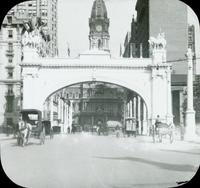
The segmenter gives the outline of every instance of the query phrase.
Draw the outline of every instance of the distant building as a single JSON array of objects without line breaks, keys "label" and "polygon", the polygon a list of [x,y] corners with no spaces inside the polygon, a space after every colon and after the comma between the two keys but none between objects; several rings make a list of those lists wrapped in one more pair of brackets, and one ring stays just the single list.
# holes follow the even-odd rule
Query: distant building
[{"label": "distant building", "polygon": [[89,34],[90,49],[98,49],[106,51],[109,51],[109,37],[110,39],[109,32],[109,20],[107,16],[107,10],[105,4],[103,0],[95,0],[93,3],[91,14],[91,16],[89,20],[90,33]]},{"label": "distant building", "polygon": [[[105,126],[107,121],[112,120],[121,122],[123,119],[124,102],[126,95],[127,90],[121,87],[106,83],[96,82],[90,82],[86,83],[82,83],[67,87],[56,93],[52,96],[46,101],[46,109],[44,113],[44,119],[50,120],[51,109],[53,109],[53,122],[54,122],[53,126],[59,126],[62,133],[62,127],[69,127],[73,124],[76,126],[81,126],[84,130],[89,131],[95,126],[97,126],[99,122]],[[52,103],[54,108],[51,108],[51,98],[53,99]],[[60,113],[64,111],[64,114]]]}]

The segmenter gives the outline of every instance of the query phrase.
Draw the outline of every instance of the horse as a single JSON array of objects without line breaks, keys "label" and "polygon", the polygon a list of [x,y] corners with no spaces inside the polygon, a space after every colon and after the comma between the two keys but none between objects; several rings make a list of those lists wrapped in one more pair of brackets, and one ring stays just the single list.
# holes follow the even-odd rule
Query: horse
[{"label": "horse", "polygon": [[153,132],[153,140],[155,144],[156,140],[156,137],[155,139],[156,135],[157,135],[159,139],[159,142],[162,142],[162,137],[168,135],[170,138],[170,143],[172,143],[174,138],[174,124],[172,123],[169,124],[165,123],[161,123],[163,122],[160,123],[156,125],[154,125]]},{"label": "horse", "polygon": [[25,144],[26,143],[27,145],[28,139],[27,138],[28,134],[28,130],[29,132],[28,127],[24,122],[19,122],[18,133],[17,141],[18,145],[23,147]]}]

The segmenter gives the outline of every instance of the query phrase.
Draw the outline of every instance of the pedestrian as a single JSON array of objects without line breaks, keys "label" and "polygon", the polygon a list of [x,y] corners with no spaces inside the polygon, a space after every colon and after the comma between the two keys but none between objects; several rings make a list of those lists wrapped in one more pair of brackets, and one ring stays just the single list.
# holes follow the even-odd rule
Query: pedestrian
[{"label": "pedestrian", "polygon": [[160,116],[158,114],[155,122],[156,129],[158,126],[161,122]]},{"label": "pedestrian", "polygon": [[24,130],[25,126],[25,122],[23,121],[22,114],[19,118],[18,124],[17,127],[17,144],[19,145],[23,145],[23,135],[22,131]]},{"label": "pedestrian", "polygon": [[31,124],[25,121],[25,125],[27,129],[26,142],[26,146],[28,143],[29,139],[31,135],[32,128]]},{"label": "pedestrian", "polygon": [[120,128],[118,124],[115,128],[116,132],[116,137],[119,138],[120,134]]},{"label": "pedestrian", "polygon": [[51,127],[50,130],[50,139],[53,139],[54,136],[53,131],[53,127]]},{"label": "pedestrian", "polygon": [[70,127],[68,125],[67,131],[69,135],[70,133]]}]

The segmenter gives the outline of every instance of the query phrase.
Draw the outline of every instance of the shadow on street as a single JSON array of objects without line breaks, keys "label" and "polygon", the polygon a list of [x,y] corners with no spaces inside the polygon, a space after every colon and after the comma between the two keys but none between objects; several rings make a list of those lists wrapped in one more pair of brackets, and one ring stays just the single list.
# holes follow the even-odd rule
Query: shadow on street
[{"label": "shadow on street", "polygon": [[200,153],[193,152],[189,151],[183,151],[175,150],[171,150],[159,149],[162,151],[169,152],[173,152],[186,154],[199,155],[200,157]]},{"label": "shadow on street", "polygon": [[111,160],[126,160],[134,162],[138,162],[147,164],[151,165],[164,169],[176,171],[182,171],[187,172],[185,171],[192,172],[196,172],[195,167],[192,165],[185,165],[173,164],[165,163],[154,161],[149,160],[140,158],[130,157],[106,157],[94,156],[94,158],[104,159]]}]

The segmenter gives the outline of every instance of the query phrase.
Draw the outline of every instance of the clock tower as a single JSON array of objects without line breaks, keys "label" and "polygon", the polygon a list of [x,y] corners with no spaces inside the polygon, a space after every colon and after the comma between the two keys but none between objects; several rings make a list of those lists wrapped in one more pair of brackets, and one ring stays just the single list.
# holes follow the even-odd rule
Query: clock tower
[{"label": "clock tower", "polygon": [[109,52],[109,38],[110,38],[108,30],[109,26],[109,20],[107,17],[107,12],[105,4],[103,0],[96,0],[93,2],[92,13],[91,11],[91,16],[89,19],[89,24],[90,30],[89,37],[90,49],[97,49],[107,51]]}]

